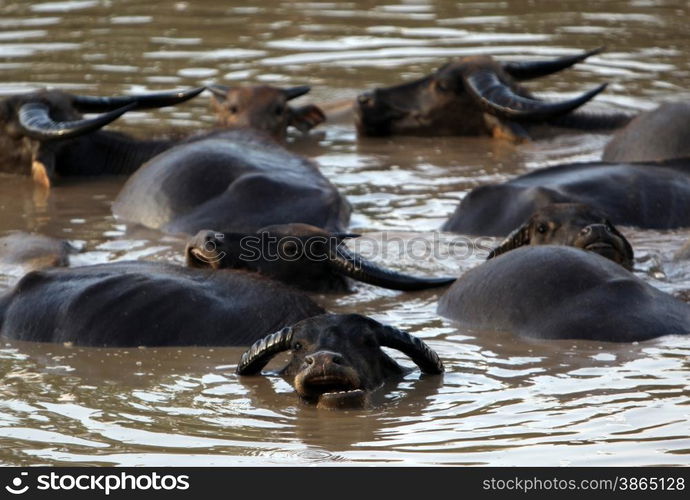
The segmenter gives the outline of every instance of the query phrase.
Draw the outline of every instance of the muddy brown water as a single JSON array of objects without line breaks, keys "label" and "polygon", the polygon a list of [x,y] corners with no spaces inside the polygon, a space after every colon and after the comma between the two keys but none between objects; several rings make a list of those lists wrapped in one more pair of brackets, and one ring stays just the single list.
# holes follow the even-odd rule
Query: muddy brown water
[{"label": "muddy brown water", "polygon": [[[631,345],[565,341],[549,343],[519,340],[500,333],[462,331],[435,314],[436,292],[404,294],[361,285],[353,295],[316,298],[333,311],[357,311],[406,329],[426,340],[444,359],[448,372],[441,378],[420,378],[416,371],[380,395],[375,408],[356,411],[321,411],[299,403],[289,385],[279,378],[238,378],[232,373],[242,348],[135,349],[94,349],[4,341],[0,346],[0,463],[15,465],[310,465],[376,464],[395,465],[686,465],[690,464],[690,338],[673,337]],[[26,2],[0,0],[0,94],[9,94],[49,86],[87,94],[115,94],[195,86],[208,82],[259,82],[283,85],[312,84],[313,90],[302,102],[326,102],[353,97],[359,90],[421,76],[456,55],[487,53],[506,59],[559,56],[603,44],[608,50],[569,71],[535,82],[531,87],[548,97],[571,95],[608,80],[611,84],[594,106],[634,111],[653,108],[658,101],[690,97],[688,3],[680,0],[464,2],[409,0],[400,3],[352,2],[261,2],[86,0]],[[427,275],[458,274],[484,259],[486,242],[473,242],[449,255],[447,249],[460,237],[435,232],[469,188],[558,162],[596,159],[607,137],[571,135],[519,147],[487,140],[454,138],[358,140],[348,117],[320,128],[320,135],[290,146],[315,157],[328,177],[347,195],[355,208],[351,228],[368,236],[361,246],[373,259],[396,268]],[[135,259],[180,261],[181,240],[127,226],[110,215],[110,205],[123,180],[63,183],[46,199],[27,180],[4,176],[0,180],[0,231],[23,229],[66,238],[82,249],[72,265]],[[637,250],[637,274],[665,290],[678,294],[690,288],[690,264],[671,262],[674,253],[690,235],[690,231],[626,231]],[[116,127],[141,136],[197,130],[212,125],[205,96],[177,108],[128,115]],[[9,287],[22,271],[3,268],[0,286]]]}]

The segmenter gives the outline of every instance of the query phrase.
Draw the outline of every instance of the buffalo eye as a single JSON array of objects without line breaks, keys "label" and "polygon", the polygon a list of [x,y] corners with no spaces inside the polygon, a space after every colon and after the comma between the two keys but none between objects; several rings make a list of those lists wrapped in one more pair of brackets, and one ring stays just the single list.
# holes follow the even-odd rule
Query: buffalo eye
[{"label": "buffalo eye", "polygon": [[280,104],[275,107],[275,114],[279,116],[283,114],[285,110],[285,107],[282,105]]},{"label": "buffalo eye", "polygon": [[547,232],[548,228],[546,224],[542,223],[537,226],[537,232],[543,234]]},{"label": "buffalo eye", "polygon": [[298,351],[302,349],[302,344],[298,342],[295,342],[292,347],[292,351]]},{"label": "buffalo eye", "polygon": [[229,107],[229,110],[231,114],[236,114],[238,111],[238,107],[235,105],[233,105]]}]

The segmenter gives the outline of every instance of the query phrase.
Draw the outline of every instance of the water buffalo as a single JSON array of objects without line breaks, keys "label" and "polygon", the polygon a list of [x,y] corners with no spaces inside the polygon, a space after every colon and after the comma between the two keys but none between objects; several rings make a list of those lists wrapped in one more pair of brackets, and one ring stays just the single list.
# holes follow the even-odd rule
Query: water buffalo
[{"label": "water buffalo", "polygon": [[[170,146],[172,140],[139,140],[121,133],[99,130],[128,111],[156,108],[178,104],[190,99],[203,91],[203,87],[197,89],[136,96],[100,97],[74,95],[58,90],[45,90],[7,97],[0,101],[0,172],[33,176],[38,183],[48,187],[56,177],[73,176],[90,176],[106,174],[128,174],[137,169],[142,163]],[[101,113],[95,117],[85,119],[82,113]]]},{"label": "water buffalo", "polygon": [[345,292],[350,290],[348,278],[386,288],[405,291],[421,290],[448,285],[456,278],[424,278],[411,276],[383,268],[350,251],[343,242],[345,238],[358,235],[332,233],[304,224],[289,224],[265,227],[252,234],[242,233],[221,233],[204,229],[187,242],[186,253],[187,266],[218,269],[237,269],[256,272],[300,289],[317,292]]},{"label": "water buffalo", "polygon": [[30,341],[69,343],[86,346],[126,347],[130,346],[249,345],[265,335],[303,319],[324,313],[323,309],[302,293],[252,273],[208,271],[167,264],[138,261],[33,271],[27,274],[9,291],[0,298],[0,334],[3,338]]},{"label": "water buffalo", "polygon": [[328,314],[310,318],[271,334],[256,342],[242,357],[237,367],[238,375],[256,375],[277,354],[288,350],[291,354],[289,361],[280,371],[280,375],[292,385],[301,399],[325,408],[357,407],[365,405],[369,394],[391,379],[400,378],[409,370],[402,367],[380,348],[389,347],[400,351],[411,358],[425,374],[441,374],[445,369],[437,354],[421,340],[393,327],[383,325],[370,318],[355,314],[342,315]]},{"label": "water buffalo", "polygon": [[236,129],[218,132],[186,142],[168,150],[149,161],[129,178],[113,204],[113,212],[119,219],[172,233],[194,234],[203,229],[214,228],[224,232],[253,232],[268,225],[298,222],[309,224],[331,231],[342,231],[349,221],[351,208],[348,202],[322,174],[314,162],[290,152],[274,141],[271,137],[253,129]]},{"label": "water buffalo", "polygon": [[522,246],[533,245],[563,245],[572,246],[597,253],[618,263],[627,269],[632,270],[634,254],[629,242],[604,215],[586,205],[573,203],[558,203],[540,208],[519,227],[514,230],[507,238],[491,251],[487,259],[491,259],[506,252]]},{"label": "water buffalo", "polygon": [[605,214],[613,224],[652,229],[670,229],[690,226],[690,160],[673,160],[665,162],[656,162],[612,164],[601,162],[568,164],[544,168],[515,178],[500,184],[480,186],[469,192],[443,226],[444,230],[465,234],[504,236],[521,224],[533,213],[544,206],[556,203],[583,203]]},{"label": "water buffalo", "polygon": [[489,56],[462,57],[442,66],[432,74],[418,80],[387,88],[379,88],[359,95],[355,107],[355,119],[359,134],[366,136],[385,136],[398,134],[417,135],[436,135],[490,136],[518,141],[527,140],[539,125],[589,130],[616,128],[628,123],[632,117],[618,113],[599,115],[573,112],[602,91],[606,85],[601,85],[575,98],[558,102],[546,102],[536,98],[516,82],[548,75],[563,70],[603,50],[596,49],[578,55],[545,61],[500,63]]},{"label": "water buffalo", "polygon": [[218,125],[223,128],[248,128],[263,131],[278,140],[284,139],[289,126],[295,127],[302,132],[306,132],[324,121],[325,117],[323,111],[315,105],[307,105],[297,108],[288,105],[288,101],[303,95],[310,91],[310,86],[303,86],[287,88],[278,88],[266,85],[230,87],[214,84],[207,87],[212,93],[213,97],[211,103],[216,115]]},{"label": "water buffalo", "polygon": [[602,159],[607,162],[656,161],[678,158],[690,158],[690,102],[673,102],[663,104],[655,110],[638,115],[628,125],[617,132],[606,146],[603,153]]},{"label": "water buffalo", "polygon": [[0,238],[0,266],[18,266],[26,270],[30,270],[48,267],[65,267],[69,265],[69,256],[77,250],[67,241],[38,234],[13,231]]},{"label": "water buffalo", "polygon": [[619,265],[595,253],[571,247],[546,245],[519,248],[487,261],[461,276],[439,300],[438,313],[456,321],[464,327],[476,330],[508,331],[523,337],[546,339],[582,339],[618,342],[642,341],[669,334],[687,334],[690,330],[690,306],[683,302],[649,285]]}]

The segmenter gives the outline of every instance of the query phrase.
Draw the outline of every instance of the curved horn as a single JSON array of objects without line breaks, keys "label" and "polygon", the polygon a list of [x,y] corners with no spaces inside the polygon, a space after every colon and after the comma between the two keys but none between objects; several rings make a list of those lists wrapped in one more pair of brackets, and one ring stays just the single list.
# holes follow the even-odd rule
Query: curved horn
[{"label": "curved horn", "polygon": [[389,347],[400,351],[409,357],[420,369],[423,373],[432,374],[440,374],[444,372],[444,367],[436,352],[420,339],[411,335],[408,333],[393,327],[382,325],[381,329],[377,330],[378,341],[381,346]]},{"label": "curved horn", "polygon": [[610,231],[621,239],[624,247],[626,260],[622,264],[625,268],[632,271],[634,266],[634,251],[630,243],[624,235],[606,218],[606,223]]},{"label": "curved horn", "polygon": [[407,275],[383,268],[350,251],[343,245],[338,245],[335,250],[331,250],[329,257],[329,264],[336,271],[346,276],[362,282],[385,288],[403,291],[414,291],[434,288],[451,284],[457,278],[423,278]]},{"label": "curved horn", "polygon": [[466,77],[466,87],[469,92],[480,104],[486,111],[501,118],[516,120],[544,120],[568,113],[584,104],[606,88],[607,84],[603,84],[575,98],[565,101],[549,103],[521,96],[517,94],[507,85],[501,81],[494,71],[480,70],[474,72]]},{"label": "curved horn", "polygon": [[206,87],[200,87],[185,91],[174,91],[141,95],[109,97],[82,96],[76,95],[72,97],[73,106],[79,111],[83,113],[99,113],[114,110],[133,103],[136,104],[135,109],[139,110],[159,108],[179,104],[188,100],[200,94]]},{"label": "curved horn", "polygon": [[263,367],[276,355],[281,352],[289,350],[292,341],[293,331],[291,327],[286,327],[279,331],[265,337],[257,341],[242,355],[235,372],[239,375],[254,375],[260,372]]},{"label": "curved horn", "polygon": [[518,62],[507,62],[502,64],[503,69],[514,78],[517,80],[526,80],[546,76],[566,69],[584,60],[593,55],[599,54],[604,51],[605,47],[600,47],[577,55],[562,57],[557,59],[549,60]]},{"label": "curved horn", "polygon": [[136,107],[134,103],[93,118],[64,122],[57,122],[50,118],[48,106],[42,103],[25,103],[19,110],[18,115],[19,123],[24,133],[31,138],[44,141],[71,138],[86,134],[102,127],[112,122],[120,116]]},{"label": "curved horn", "polygon": [[282,90],[287,100],[290,100],[301,96],[307,93],[311,90],[311,86],[299,86],[283,89]]},{"label": "curved horn", "polygon": [[530,228],[531,220],[530,220],[512,232],[495,248],[490,252],[486,259],[487,260],[491,259],[516,248],[530,244]]}]

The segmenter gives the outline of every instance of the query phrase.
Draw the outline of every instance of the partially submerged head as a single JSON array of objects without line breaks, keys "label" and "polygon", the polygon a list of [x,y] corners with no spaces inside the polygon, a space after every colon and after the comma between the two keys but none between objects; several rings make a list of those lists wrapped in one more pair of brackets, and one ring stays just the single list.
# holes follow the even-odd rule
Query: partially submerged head
[{"label": "partially submerged head", "polygon": [[300,398],[323,408],[355,408],[365,406],[371,393],[387,381],[403,376],[407,371],[380,348],[389,347],[400,351],[409,357],[426,374],[439,374],[443,372],[443,365],[437,354],[419,339],[398,329],[384,325],[370,318],[356,314],[326,314],[307,319],[257,341],[242,357],[237,367],[238,375],[257,375],[273,357],[282,352],[290,351],[290,360],[279,372],[295,389]]},{"label": "partially submerged head", "polygon": [[557,203],[543,207],[535,212],[525,223],[515,230],[497,247],[488,255],[489,259],[519,247],[529,245],[565,245],[579,248],[597,253],[619,264],[628,269],[632,269],[634,255],[632,247],[623,234],[601,213],[587,205],[575,203]]},{"label": "partially submerged head", "polygon": [[407,291],[419,290],[448,285],[456,278],[429,278],[415,277],[380,267],[347,248],[345,239],[359,235],[331,233],[310,225],[296,223],[264,227],[254,234],[238,233],[221,233],[207,230],[201,231],[188,242],[186,250],[187,264],[192,267],[202,267],[220,269],[235,269],[257,272],[295,287],[313,291],[345,291],[349,289],[348,278],[386,288]]},{"label": "partially submerged head", "polygon": [[276,139],[283,139],[290,125],[303,132],[308,131],[325,120],[324,114],[318,107],[311,105],[295,108],[288,102],[309,92],[310,87],[304,86],[281,88],[266,85],[248,86],[235,86],[231,87],[215,84],[208,87],[212,94],[212,107],[216,114],[218,124],[223,127],[230,128],[249,128],[266,132]]},{"label": "partially submerged head", "polygon": [[396,134],[431,135],[501,135],[501,131],[508,130],[516,134],[521,125],[542,122],[568,114],[591,99],[604,89],[605,84],[574,98],[558,102],[546,102],[532,97],[528,92],[518,85],[518,81],[544,76],[564,69],[601,50],[597,49],[583,54],[546,61],[513,62],[501,63],[488,56],[462,57],[447,63],[431,74],[415,81],[385,88],[379,88],[360,94],[355,105],[357,129],[362,136],[384,136]]}]

